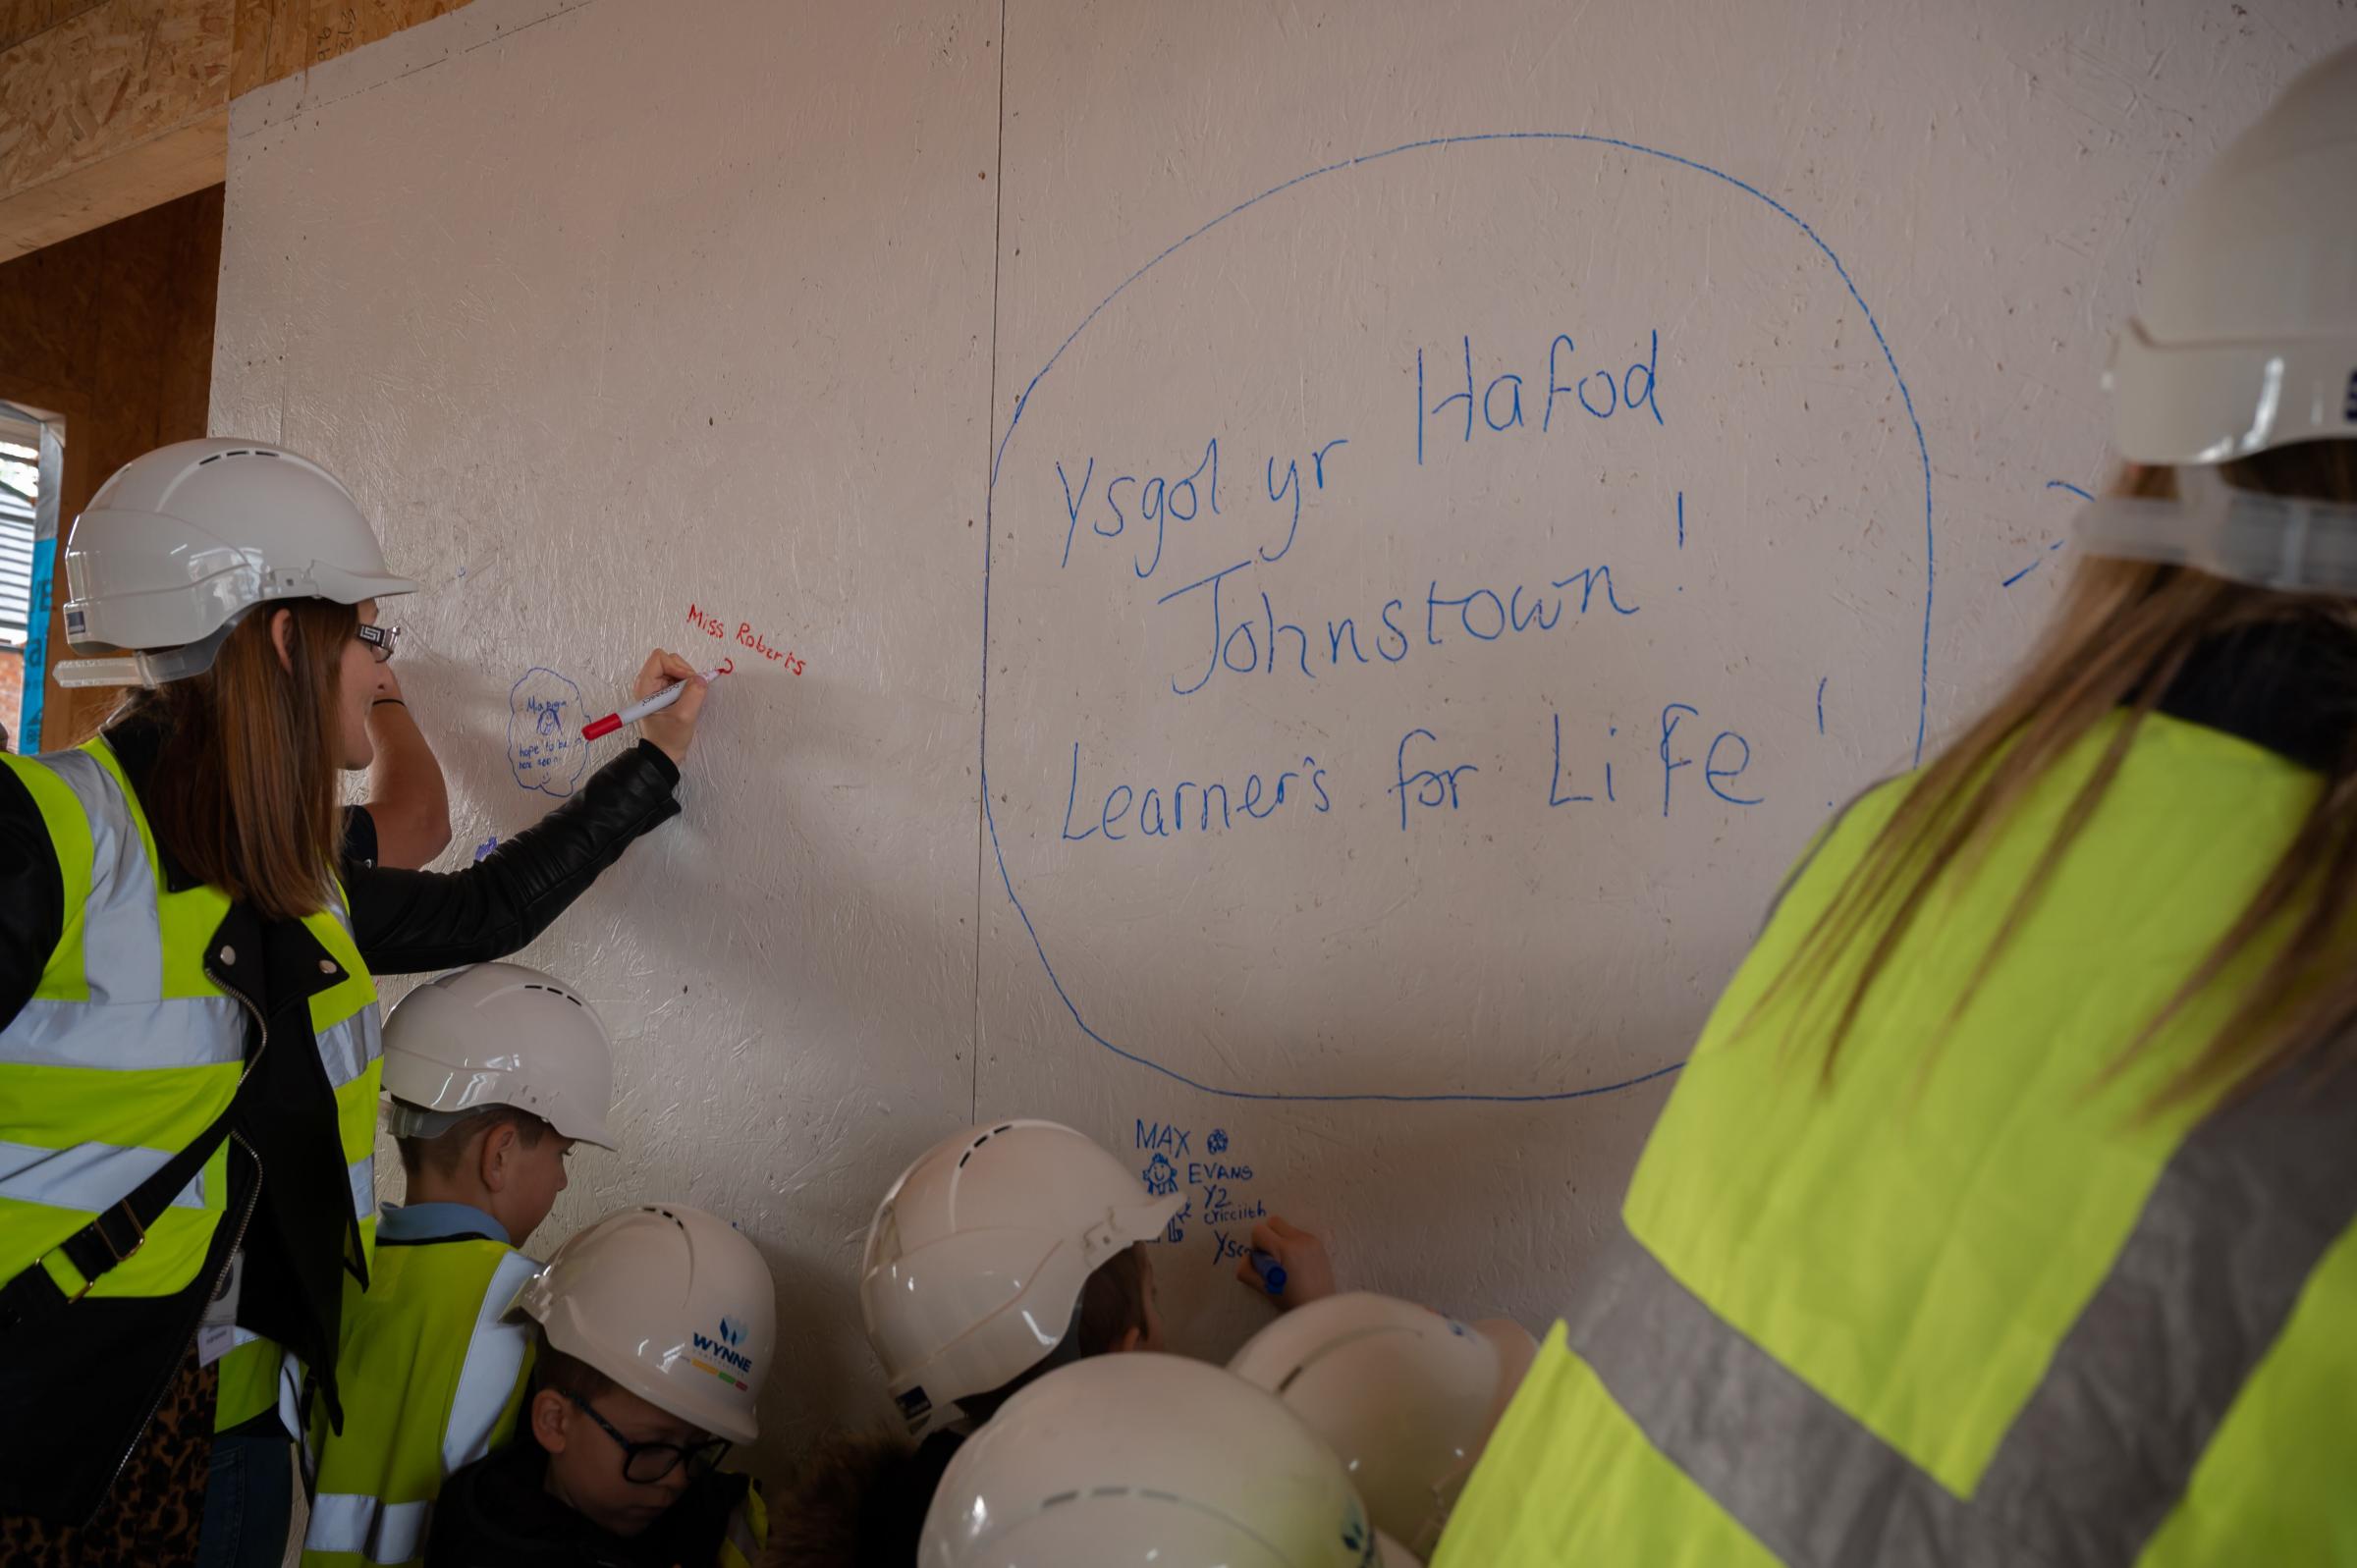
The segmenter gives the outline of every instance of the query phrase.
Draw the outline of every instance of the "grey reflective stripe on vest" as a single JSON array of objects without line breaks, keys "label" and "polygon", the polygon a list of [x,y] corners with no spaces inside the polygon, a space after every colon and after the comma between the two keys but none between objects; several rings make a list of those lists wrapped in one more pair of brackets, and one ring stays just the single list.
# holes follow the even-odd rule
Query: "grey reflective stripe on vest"
[{"label": "grey reflective stripe on vest", "polygon": [[1985,1470],[1972,1499],[1961,1499],[1716,1315],[1625,1230],[1567,1321],[1570,1345],[1653,1444],[1790,1568],[1975,1568],[2043,1563],[2051,1568],[2127,1568],[2178,1502],[2210,1438],[2276,1337],[2314,1268],[2357,1215],[2357,1073],[2309,1088],[2282,1076],[2196,1126],[2163,1170],[2135,1225]]},{"label": "grey reflective stripe on vest", "polygon": [[128,1071],[235,1064],[244,1058],[245,1017],[238,1001],[226,996],[167,999],[148,1002],[101,1006],[50,999],[29,999],[0,1038],[0,1065],[65,1066]]},{"label": "grey reflective stripe on vest", "polygon": [[[0,1198],[94,1214],[112,1207],[172,1160],[178,1152],[86,1142],[60,1150],[0,1141]],[[204,1190],[201,1170],[172,1201],[174,1207],[203,1208]]]},{"label": "grey reflective stripe on vest", "polygon": [[1977,1487],[1976,1501],[2003,1518],[2016,1538],[2056,1562],[2131,1562],[2173,1506],[2226,1411],[2274,1343],[2318,1264],[2357,1217],[2357,1075],[2345,1071],[2311,1086],[2286,1075],[2210,1115],[2176,1150],[2106,1278],[2058,1347],[2047,1377],[2018,1416]]},{"label": "grey reflective stripe on vest", "polygon": [[[132,805],[105,766],[90,753],[75,750],[39,758],[73,792],[87,822],[92,847],[90,891],[81,912],[86,1002],[32,998],[0,1032],[0,1065],[85,1068],[126,1071],[237,1063],[242,1060],[247,1026],[237,1002],[225,997],[165,1000],[157,885]],[[60,1149],[0,1142],[0,1197],[91,1214],[110,1209],[175,1157],[179,1150],[85,1142]],[[205,1193],[201,1172],[172,1200],[174,1207],[203,1209]]]},{"label": "grey reflective stripe on vest", "polygon": [[323,1493],[312,1500],[303,1545],[306,1552],[357,1554],[374,1563],[393,1564],[409,1562],[418,1556],[430,1518],[432,1503],[422,1500],[389,1506],[366,1494]]},{"label": "grey reflective stripe on vest", "polygon": [[763,1543],[754,1537],[744,1501],[740,1501],[732,1511],[726,1527],[726,1541],[749,1563],[761,1562]]},{"label": "grey reflective stripe on vest", "polygon": [[73,789],[87,822],[93,848],[90,891],[82,939],[85,976],[93,1004],[155,1001],[162,997],[162,959],[157,889],[138,827],[123,792],[103,764],[85,751],[70,750],[39,759]]},{"label": "grey reflective stripe on vest", "polygon": [[486,1287],[456,1386],[441,1452],[445,1475],[487,1455],[491,1435],[521,1376],[530,1335],[522,1325],[502,1322],[521,1286],[540,1268],[536,1261],[519,1252],[500,1259]]},{"label": "grey reflective stripe on vest", "polygon": [[304,1385],[307,1379],[307,1370],[299,1356],[282,1348],[277,1377],[277,1411],[283,1430],[301,1445],[301,1471],[307,1487],[317,1468],[317,1456],[310,1429],[302,1418]]},{"label": "grey reflective stripe on vest", "polygon": [[350,1017],[320,1033],[317,1038],[322,1064],[331,1087],[339,1089],[358,1078],[377,1057],[380,1038],[375,1007],[368,1004]]},{"label": "grey reflective stripe on vest", "polygon": [[[340,1091],[360,1077],[382,1054],[382,1030],[379,1006],[371,1002],[315,1036],[322,1064],[331,1087]],[[350,938],[353,927],[340,893],[329,902],[328,911]]]},{"label": "grey reflective stripe on vest", "polygon": [[347,1171],[355,1217],[363,1220],[376,1217],[373,1153],[349,1163]]}]

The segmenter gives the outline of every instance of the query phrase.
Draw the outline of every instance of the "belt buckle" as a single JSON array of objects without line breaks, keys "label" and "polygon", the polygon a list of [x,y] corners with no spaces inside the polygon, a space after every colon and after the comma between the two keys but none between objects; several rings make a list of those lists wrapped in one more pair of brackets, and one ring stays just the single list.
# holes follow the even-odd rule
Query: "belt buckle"
[{"label": "belt buckle", "polygon": [[[148,1231],[126,1200],[95,1218],[89,1227],[107,1248],[112,1257],[115,1266],[119,1267],[141,1250]],[[106,1223],[118,1213],[127,1218],[136,1233],[127,1247],[118,1243]],[[93,1278],[85,1278],[81,1288],[69,1300],[68,1305],[78,1303],[91,1291],[97,1281]]]}]

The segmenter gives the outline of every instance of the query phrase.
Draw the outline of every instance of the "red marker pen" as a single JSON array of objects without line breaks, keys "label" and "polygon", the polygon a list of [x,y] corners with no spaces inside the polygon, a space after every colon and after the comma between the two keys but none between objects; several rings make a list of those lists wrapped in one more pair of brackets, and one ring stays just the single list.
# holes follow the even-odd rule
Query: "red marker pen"
[{"label": "red marker pen", "polygon": [[[685,689],[685,683],[680,681],[627,708],[590,722],[583,727],[583,739],[593,740],[614,732],[626,725],[631,724],[671,706]],[[733,661],[703,674],[702,678],[709,682],[732,672]]]}]

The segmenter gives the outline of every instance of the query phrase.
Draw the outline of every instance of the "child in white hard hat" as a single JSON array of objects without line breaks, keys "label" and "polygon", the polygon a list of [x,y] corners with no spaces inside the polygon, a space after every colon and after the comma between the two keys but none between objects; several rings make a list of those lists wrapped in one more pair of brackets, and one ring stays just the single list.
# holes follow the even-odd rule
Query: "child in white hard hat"
[{"label": "child in white hard hat", "polygon": [[538,1264],[521,1251],[567,1184],[566,1158],[577,1142],[610,1149],[611,1049],[604,1027],[588,1004],[559,981],[521,965],[487,962],[418,987],[394,1009],[384,1029],[384,1083],[407,1184],[407,1203],[382,1210],[374,1274],[366,1291],[348,1279],[337,1379],[347,1391],[341,1432],[314,1411],[306,1433],[314,1492],[301,1553],[305,1568],[413,1563],[445,1475],[505,1443],[515,1429],[532,1343],[527,1327],[504,1321],[508,1306]]},{"label": "child in white hard hat", "polygon": [[1276,1397],[1216,1367],[1169,1355],[1108,1357],[1062,1368],[1022,1390],[963,1447],[946,1471],[922,1528],[921,1562],[929,1568],[1095,1568],[1112,1561],[1261,1568],[1403,1568],[1411,1560],[1372,1523],[1342,1460]]},{"label": "child in white hard hat", "polygon": [[1458,1494],[1538,1349],[1529,1331],[1507,1320],[1487,1320],[1468,1325],[1398,1298],[1354,1291],[1311,1303],[1261,1329],[1229,1362],[1229,1371],[1279,1398],[1342,1458],[1377,1528],[1421,1559],[1435,1548]]},{"label": "child in white hard hat", "polygon": [[[971,1127],[943,1140],[914,1162],[883,1198],[871,1226],[862,1267],[861,1293],[865,1325],[911,1433],[983,1419],[1028,1376],[1088,1351],[1160,1347],[1160,1323],[1142,1244],[1160,1238],[1182,1204],[1178,1195],[1154,1196],[1131,1170],[1087,1136],[1055,1122],[1020,1119]],[[1089,1317],[1100,1344],[1083,1344],[1082,1318]]]},{"label": "child in white hard hat", "polygon": [[[1020,1389],[1062,1366],[1106,1354],[1163,1349],[1163,1330],[1149,1244],[1162,1238],[1183,1200],[1151,1191],[1139,1174],[1086,1135],[1056,1122],[1019,1119],[977,1125],[944,1139],[912,1163],[882,1200],[868,1237],[861,1287],[865,1325],[910,1433],[923,1433],[921,1444],[865,1434],[838,1437],[813,1457],[797,1483],[772,1562],[781,1565],[907,1562],[935,1485],[966,1437]],[[1332,1292],[1332,1271],[1316,1236],[1271,1217],[1254,1229],[1254,1244],[1280,1259],[1289,1279],[1273,1301],[1283,1308]],[[1268,1294],[1246,1266],[1241,1277]]]},{"label": "child in white hard hat", "polygon": [[747,1476],[718,1468],[730,1447],[758,1437],[756,1406],[775,1349],[774,1282],[756,1248],[730,1224],[701,1210],[664,1202],[619,1211],[571,1238],[523,1287],[513,1310],[537,1324],[535,1370],[524,1421],[529,1436],[450,1476],[435,1509],[424,1560],[432,1568],[580,1568],[645,1564],[650,1568],[749,1568],[766,1541],[767,1521],[759,1487]]}]

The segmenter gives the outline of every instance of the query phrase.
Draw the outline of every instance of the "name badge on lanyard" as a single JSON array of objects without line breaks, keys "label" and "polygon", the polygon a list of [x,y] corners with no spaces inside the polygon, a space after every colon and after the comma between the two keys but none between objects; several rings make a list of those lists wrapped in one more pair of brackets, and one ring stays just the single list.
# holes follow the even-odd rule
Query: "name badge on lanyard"
[{"label": "name badge on lanyard", "polygon": [[230,1267],[219,1289],[207,1305],[199,1321],[197,1343],[200,1365],[209,1365],[228,1353],[237,1343],[236,1318],[241,1293],[244,1254],[242,1248],[233,1253]]}]

